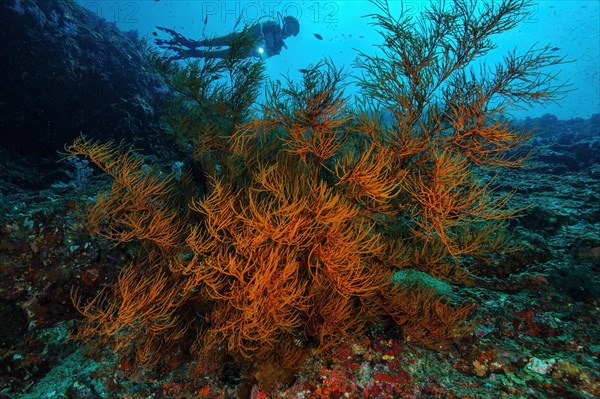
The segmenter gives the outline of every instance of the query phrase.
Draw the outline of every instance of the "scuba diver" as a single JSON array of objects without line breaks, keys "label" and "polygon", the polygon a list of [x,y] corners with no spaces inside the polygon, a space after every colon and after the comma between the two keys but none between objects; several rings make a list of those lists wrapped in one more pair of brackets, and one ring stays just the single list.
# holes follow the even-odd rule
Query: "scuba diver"
[{"label": "scuba diver", "polygon": [[[176,53],[171,59],[198,58],[224,58],[228,56],[230,49],[211,50],[212,48],[230,46],[233,42],[242,32],[234,32],[227,35],[209,39],[199,40],[193,40],[186,38],[174,30],[162,27],[156,27],[172,36],[170,40],[155,39],[156,44],[163,48],[168,49]],[[247,57],[268,58],[274,55],[280,54],[282,47],[288,48],[283,40],[290,36],[297,36],[300,29],[300,23],[295,17],[291,16],[280,17],[281,24],[273,20],[269,20],[257,23],[248,28],[257,45],[248,53]]]}]

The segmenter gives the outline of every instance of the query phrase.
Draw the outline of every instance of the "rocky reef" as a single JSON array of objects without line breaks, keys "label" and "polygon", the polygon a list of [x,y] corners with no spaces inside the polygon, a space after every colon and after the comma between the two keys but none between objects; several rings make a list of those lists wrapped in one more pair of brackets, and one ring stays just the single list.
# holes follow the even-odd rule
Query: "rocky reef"
[{"label": "rocky reef", "polygon": [[3,193],[21,189],[36,189],[48,185],[60,176],[61,165],[56,164],[63,146],[82,133],[105,139],[124,139],[146,149],[150,142],[159,145],[157,106],[160,102],[159,95],[164,88],[152,69],[147,67],[143,57],[142,42],[133,35],[121,32],[117,27],[70,0],[37,1],[7,0],[0,3],[0,18],[2,25],[0,32],[0,55],[3,71],[0,75],[0,130],[0,156],[3,161],[0,170],[0,181],[4,181]]}]

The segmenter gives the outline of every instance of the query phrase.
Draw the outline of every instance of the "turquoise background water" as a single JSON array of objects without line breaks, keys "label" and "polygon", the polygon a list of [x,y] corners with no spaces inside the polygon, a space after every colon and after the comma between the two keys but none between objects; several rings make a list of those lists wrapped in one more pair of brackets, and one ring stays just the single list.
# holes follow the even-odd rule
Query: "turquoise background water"
[{"label": "turquoise background water", "polygon": [[[157,25],[171,28],[191,38],[222,35],[233,31],[238,16],[242,17],[243,22],[251,24],[261,17],[280,14],[296,16],[301,22],[300,35],[286,39],[287,48],[279,55],[267,60],[267,73],[275,80],[286,74],[293,79],[300,79],[300,70],[328,56],[350,73],[359,73],[354,66],[357,50],[372,54],[381,40],[374,27],[368,24],[373,20],[362,16],[378,11],[369,1],[356,0],[344,1],[233,1],[141,0],[135,1],[119,0],[76,0],[81,4],[124,30],[138,30],[141,36],[152,39]],[[490,66],[499,61],[509,51],[524,52],[531,47],[550,46],[557,49],[556,54],[564,55],[572,62],[559,66],[561,80],[570,84],[570,91],[557,103],[534,107],[526,110],[515,110],[511,113],[518,118],[528,116],[537,117],[549,112],[563,119],[582,117],[586,118],[600,111],[600,0],[576,1],[557,1],[541,1],[534,4],[531,14],[514,30],[492,37],[499,47],[488,54],[486,61]],[[404,6],[415,15],[427,5],[427,1],[404,1]],[[394,14],[399,11],[400,1],[389,1]],[[353,86],[349,86],[346,93],[353,94]],[[322,36],[323,40],[316,39],[315,33]],[[167,38],[158,31],[159,37]]]}]

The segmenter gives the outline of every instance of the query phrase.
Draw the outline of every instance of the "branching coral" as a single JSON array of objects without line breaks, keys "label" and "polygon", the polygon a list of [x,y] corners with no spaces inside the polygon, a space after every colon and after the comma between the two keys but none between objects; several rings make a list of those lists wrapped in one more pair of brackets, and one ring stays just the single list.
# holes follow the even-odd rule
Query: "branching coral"
[{"label": "branching coral", "polygon": [[[76,336],[84,340],[110,344],[118,352],[151,366],[175,349],[196,355],[200,370],[218,369],[225,359],[237,360],[250,374],[261,366],[294,370],[312,347],[325,354],[340,341],[360,338],[368,326],[392,319],[401,327],[408,341],[439,349],[470,333],[468,304],[452,304],[424,286],[393,282],[392,275],[399,269],[415,269],[456,284],[472,284],[467,260],[509,248],[503,222],[517,213],[506,205],[511,196],[497,195],[478,172],[482,168],[515,167],[523,161],[517,150],[527,135],[513,131],[503,112],[517,100],[538,101],[551,97],[557,90],[541,69],[562,62],[545,49],[507,58],[505,65],[478,75],[467,70],[470,63],[493,47],[488,36],[509,29],[525,16],[526,1],[506,0],[478,11],[471,1],[455,1],[451,7],[432,6],[416,22],[404,11],[395,19],[384,1],[375,1],[381,12],[373,17],[384,39],[383,56],[361,55],[363,100],[353,109],[342,94],[345,74],[328,60],[309,68],[302,82],[270,83],[260,119],[250,113],[252,88],[247,79],[259,80],[261,67],[233,59],[215,65],[213,60],[181,67],[154,60],[179,94],[169,117],[174,134],[192,150],[192,163],[206,172],[207,190],[194,196],[181,194],[194,182],[189,175],[181,181],[143,166],[143,159],[124,146],[97,143],[81,138],[66,150],[70,156],[85,155],[115,179],[110,193],[100,195],[88,212],[91,230],[116,244],[140,242],[139,259],[124,268],[112,292],[104,291],[88,303],[75,292],[74,303],[86,318]],[[228,90],[213,79],[217,76],[231,76]],[[392,123],[382,123],[381,111],[392,114]]]}]

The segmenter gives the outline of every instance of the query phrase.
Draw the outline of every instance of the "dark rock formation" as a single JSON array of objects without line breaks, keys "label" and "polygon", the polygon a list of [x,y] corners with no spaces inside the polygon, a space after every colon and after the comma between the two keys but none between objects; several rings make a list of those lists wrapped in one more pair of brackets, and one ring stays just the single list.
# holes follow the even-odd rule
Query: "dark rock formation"
[{"label": "dark rock formation", "polygon": [[72,0],[7,0],[0,3],[0,20],[2,24],[0,31],[0,58],[3,62],[0,77],[0,158],[0,178],[22,188],[36,188],[46,186],[53,181],[52,172],[63,166],[56,164],[59,151],[81,133],[103,140],[112,139],[124,139],[139,148],[155,146],[156,138],[149,139],[158,130],[157,99],[162,86],[159,79],[144,62],[141,43],[111,24],[78,5]]}]

